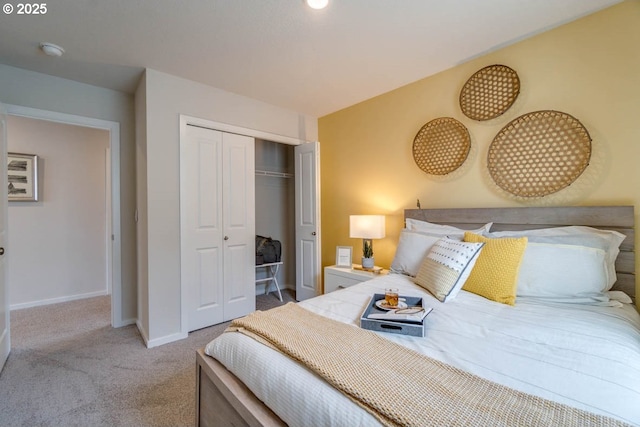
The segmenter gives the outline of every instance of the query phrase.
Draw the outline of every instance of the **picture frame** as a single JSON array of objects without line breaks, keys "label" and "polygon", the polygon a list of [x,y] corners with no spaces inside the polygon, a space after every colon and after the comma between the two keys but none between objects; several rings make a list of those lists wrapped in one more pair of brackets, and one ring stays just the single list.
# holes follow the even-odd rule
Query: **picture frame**
[{"label": "picture frame", "polygon": [[340,267],[351,268],[352,266],[352,256],[353,248],[350,246],[337,246],[336,251],[336,261],[335,263],[336,267]]},{"label": "picture frame", "polygon": [[33,202],[38,201],[38,156],[33,154],[13,153],[7,153],[7,174],[8,196],[8,201],[28,201]]}]

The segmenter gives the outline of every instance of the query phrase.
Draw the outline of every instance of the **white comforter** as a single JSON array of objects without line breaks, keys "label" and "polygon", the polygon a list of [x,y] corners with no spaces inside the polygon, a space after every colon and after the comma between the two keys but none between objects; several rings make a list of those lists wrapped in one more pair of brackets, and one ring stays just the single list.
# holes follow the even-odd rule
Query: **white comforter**
[{"label": "white comforter", "polygon": [[[519,297],[514,307],[492,302],[463,290],[454,300],[443,305],[405,276],[392,274],[299,303],[306,309],[358,327],[361,314],[373,293],[383,293],[386,286],[398,287],[402,295],[422,296],[434,309],[426,318],[426,338],[418,338],[380,332],[384,337],[434,358],[506,386],[592,412],[616,418],[640,426],[640,316],[630,304],[621,308],[568,304],[545,304]],[[206,353],[216,358],[240,379],[289,426],[373,426],[379,424],[373,417],[305,368],[290,359],[242,334],[225,333],[205,347]]]}]

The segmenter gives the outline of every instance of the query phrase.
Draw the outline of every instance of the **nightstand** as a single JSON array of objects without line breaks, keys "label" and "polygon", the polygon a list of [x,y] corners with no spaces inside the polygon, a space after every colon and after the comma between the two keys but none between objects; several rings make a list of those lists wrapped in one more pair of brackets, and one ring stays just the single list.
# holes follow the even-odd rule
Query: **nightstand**
[{"label": "nightstand", "polygon": [[335,265],[325,267],[324,272],[324,292],[325,294],[339,289],[348,287],[364,281],[372,279],[381,275],[389,274],[389,270],[383,269],[380,273],[376,274],[368,271],[358,270],[352,268],[340,267],[336,267]]}]

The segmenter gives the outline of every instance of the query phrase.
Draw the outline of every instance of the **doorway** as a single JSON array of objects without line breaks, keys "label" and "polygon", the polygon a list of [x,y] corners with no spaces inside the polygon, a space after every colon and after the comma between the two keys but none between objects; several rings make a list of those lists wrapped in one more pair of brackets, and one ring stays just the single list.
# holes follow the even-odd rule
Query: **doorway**
[{"label": "doorway", "polygon": [[[106,266],[104,273],[108,289],[111,295],[111,323],[113,327],[124,326],[121,313],[122,309],[121,292],[121,264],[120,257],[121,247],[120,224],[120,162],[119,158],[120,148],[119,123],[49,111],[9,105],[7,109],[8,115],[23,118],[34,119],[95,129],[105,130],[108,134],[108,148],[104,159],[105,163],[104,168],[106,174],[105,181],[106,186],[104,193],[106,209],[104,215],[103,240],[105,247],[103,253]],[[43,191],[46,191],[46,183],[44,183]]]},{"label": "doorway", "polygon": [[[280,289],[289,288],[295,290],[296,285],[295,217],[294,146],[256,138],[255,143],[255,223],[256,235],[272,238],[281,242],[281,259],[283,263],[277,270],[276,277]],[[256,268],[256,294],[263,294],[269,292],[278,297],[277,289],[273,281],[268,279],[274,274],[269,268]]]}]

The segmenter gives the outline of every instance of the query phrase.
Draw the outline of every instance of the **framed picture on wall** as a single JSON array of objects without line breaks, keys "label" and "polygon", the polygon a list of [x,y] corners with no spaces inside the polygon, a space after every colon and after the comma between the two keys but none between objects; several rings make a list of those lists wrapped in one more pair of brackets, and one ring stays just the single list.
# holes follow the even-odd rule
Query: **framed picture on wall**
[{"label": "framed picture on wall", "polygon": [[38,156],[30,154],[8,153],[7,156],[8,190],[8,201],[38,201]]},{"label": "framed picture on wall", "polygon": [[336,267],[345,267],[352,268],[352,247],[348,246],[337,246],[336,253]]}]

